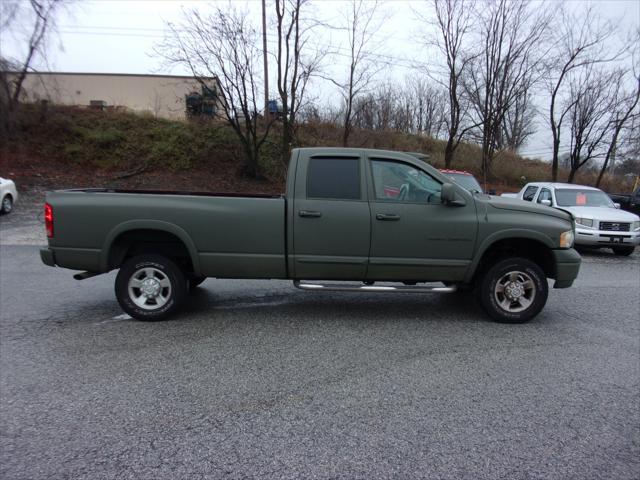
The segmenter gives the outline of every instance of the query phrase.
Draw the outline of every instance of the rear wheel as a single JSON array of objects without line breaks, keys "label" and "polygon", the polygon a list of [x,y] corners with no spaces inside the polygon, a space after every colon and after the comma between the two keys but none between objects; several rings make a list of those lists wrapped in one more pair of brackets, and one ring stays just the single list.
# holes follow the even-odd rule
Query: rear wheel
[{"label": "rear wheel", "polygon": [[164,256],[148,254],[136,256],[126,261],[119,270],[115,284],[115,291],[118,302],[124,311],[135,319],[146,321],[153,321],[165,319],[176,311],[184,300],[187,292],[187,279],[175,263]]},{"label": "rear wheel", "polygon": [[538,265],[524,258],[514,257],[502,260],[486,271],[480,282],[478,294],[480,302],[485,310],[494,320],[504,323],[524,323],[536,316],[542,309],[546,303],[548,292],[548,284],[543,271]]},{"label": "rear wheel", "polygon": [[633,246],[626,246],[622,247],[612,247],[612,249],[615,255],[622,256],[627,256],[631,255],[634,251],[635,247]]},{"label": "rear wheel", "polygon": [[13,201],[12,196],[7,194],[2,200],[1,204],[0,205],[0,212],[6,214],[10,213],[12,211],[13,207]]}]

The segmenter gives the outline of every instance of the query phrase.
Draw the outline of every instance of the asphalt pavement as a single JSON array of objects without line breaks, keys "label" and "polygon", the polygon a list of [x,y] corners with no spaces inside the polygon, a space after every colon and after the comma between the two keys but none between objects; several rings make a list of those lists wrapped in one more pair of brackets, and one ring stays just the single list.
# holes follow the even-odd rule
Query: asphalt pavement
[{"label": "asphalt pavement", "polygon": [[640,479],[640,253],[624,259],[605,251],[585,254],[579,279],[571,289],[551,290],[548,305],[536,319],[525,325],[494,324],[464,295],[306,293],[294,289],[289,282],[208,280],[192,294],[184,311],[169,322],[148,323],[131,320],[119,309],[113,294],[114,273],[78,282],[65,270],[41,265],[37,246],[8,244],[19,225],[5,224],[0,260],[0,479],[182,479],[252,478],[615,479]]}]

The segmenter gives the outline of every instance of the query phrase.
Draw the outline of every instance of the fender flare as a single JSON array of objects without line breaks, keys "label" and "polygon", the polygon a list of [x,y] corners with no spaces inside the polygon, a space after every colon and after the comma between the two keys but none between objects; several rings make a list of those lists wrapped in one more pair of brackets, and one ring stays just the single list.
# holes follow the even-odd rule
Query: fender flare
[{"label": "fender flare", "polygon": [[468,269],[464,281],[467,283],[471,281],[476,272],[481,260],[487,251],[497,242],[504,240],[517,240],[521,239],[537,241],[546,247],[550,250],[556,248],[552,239],[546,235],[537,231],[526,229],[509,229],[507,230],[501,230],[490,235],[480,244]]},{"label": "fender flare", "polygon": [[177,225],[167,222],[156,220],[131,220],[119,224],[108,233],[102,246],[100,258],[100,267],[103,272],[108,271],[109,266],[108,264],[109,254],[113,244],[117,237],[124,233],[137,230],[154,230],[166,232],[174,235],[182,241],[188,252],[192,262],[195,275],[201,276],[201,271],[198,253],[195,244],[187,232]]}]

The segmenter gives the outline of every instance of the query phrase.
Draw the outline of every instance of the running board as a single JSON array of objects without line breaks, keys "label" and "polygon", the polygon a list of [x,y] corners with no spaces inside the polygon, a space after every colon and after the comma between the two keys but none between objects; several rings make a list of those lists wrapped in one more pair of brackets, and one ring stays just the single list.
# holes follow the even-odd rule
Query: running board
[{"label": "running board", "polygon": [[294,280],[294,286],[300,289],[310,291],[332,291],[355,292],[409,293],[452,293],[457,291],[457,286],[437,286],[433,287],[421,286],[393,286],[357,285],[322,284],[314,283],[305,283],[299,280]]},{"label": "running board", "polygon": [[99,272],[92,272],[84,271],[86,272],[78,273],[74,274],[73,277],[75,280],[83,280],[94,277],[95,276],[101,275],[101,273]]}]

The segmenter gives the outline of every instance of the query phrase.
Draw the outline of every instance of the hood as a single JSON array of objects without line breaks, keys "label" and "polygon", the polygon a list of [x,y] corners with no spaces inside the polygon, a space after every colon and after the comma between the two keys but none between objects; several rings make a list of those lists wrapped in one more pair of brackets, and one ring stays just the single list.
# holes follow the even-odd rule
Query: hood
[{"label": "hood", "polygon": [[625,222],[631,222],[640,220],[640,217],[630,212],[618,209],[607,207],[568,206],[570,207],[559,207],[565,210],[571,212],[575,217],[600,220],[602,221]]},{"label": "hood", "polygon": [[570,221],[572,220],[571,216],[566,212],[550,207],[543,205],[536,204],[526,201],[520,199],[507,197],[489,196],[487,203],[496,208],[510,210],[554,216],[560,218]]}]

